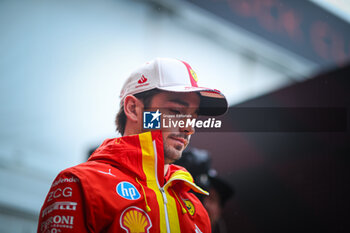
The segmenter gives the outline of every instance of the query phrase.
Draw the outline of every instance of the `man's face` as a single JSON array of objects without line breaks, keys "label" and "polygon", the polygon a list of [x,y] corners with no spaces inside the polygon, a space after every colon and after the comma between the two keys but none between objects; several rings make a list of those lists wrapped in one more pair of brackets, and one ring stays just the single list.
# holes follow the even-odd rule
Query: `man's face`
[{"label": "man's face", "polygon": [[[196,118],[200,102],[200,96],[196,93],[186,93],[166,92],[162,92],[153,96],[153,97],[149,107],[151,109],[160,109],[162,115],[175,115],[177,114],[190,115],[194,118]],[[173,126],[170,130],[162,130],[164,149],[164,156],[165,164],[170,164],[181,158],[182,153],[189,143],[191,135],[194,133],[194,129],[190,126],[186,127]]]}]

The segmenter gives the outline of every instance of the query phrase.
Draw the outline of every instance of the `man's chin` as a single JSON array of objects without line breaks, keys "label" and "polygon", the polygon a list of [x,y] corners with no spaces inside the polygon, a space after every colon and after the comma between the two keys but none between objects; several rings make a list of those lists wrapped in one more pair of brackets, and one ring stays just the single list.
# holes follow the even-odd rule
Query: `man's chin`
[{"label": "man's chin", "polygon": [[174,148],[169,149],[169,147],[166,151],[165,149],[164,160],[165,158],[165,163],[173,163],[180,159],[182,156],[182,149],[181,151],[177,150]]}]

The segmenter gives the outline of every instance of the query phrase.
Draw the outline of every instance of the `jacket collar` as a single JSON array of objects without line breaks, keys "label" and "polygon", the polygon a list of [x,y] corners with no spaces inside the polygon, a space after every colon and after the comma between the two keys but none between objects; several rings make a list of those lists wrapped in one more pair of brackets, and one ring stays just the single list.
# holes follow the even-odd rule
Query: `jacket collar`
[{"label": "jacket collar", "polygon": [[151,131],[140,134],[105,140],[102,144],[90,157],[88,161],[94,161],[106,163],[118,168],[120,170],[131,176],[150,183],[154,182],[161,187],[168,188],[176,185],[178,187],[182,189],[192,189],[197,192],[204,194],[208,193],[193,183],[193,179],[189,172],[182,167],[174,165],[170,165],[166,176],[164,178],[164,154],[162,134],[160,130],[156,131]]}]

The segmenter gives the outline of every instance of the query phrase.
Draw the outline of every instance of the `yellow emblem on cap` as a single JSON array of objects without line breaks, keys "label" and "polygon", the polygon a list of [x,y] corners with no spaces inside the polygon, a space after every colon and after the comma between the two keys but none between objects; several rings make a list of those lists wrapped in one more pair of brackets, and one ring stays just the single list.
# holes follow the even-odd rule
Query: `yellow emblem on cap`
[{"label": "yellow emblem on cap", "polygon": [[193,78],[196,82],[198,82],[198,78],[195,72],[191,69],[190,70],[191,74]]},{"label": "yellow emblem on cap", "polygon": [[195,212],[195,208],[193,204],[190,200],[186,199],[183,199],[184,202],[188,210],[189,213],[191,213],[189,214],[193,216]]},{"label": "yellow emblem on cap", "polygon": [[149,217],[146,212],[141,209],[137,207],[128,207],[122,214],[120,220],[120,224],[123,229],[128,233],[144,233],[148,232],[152,225]]}]

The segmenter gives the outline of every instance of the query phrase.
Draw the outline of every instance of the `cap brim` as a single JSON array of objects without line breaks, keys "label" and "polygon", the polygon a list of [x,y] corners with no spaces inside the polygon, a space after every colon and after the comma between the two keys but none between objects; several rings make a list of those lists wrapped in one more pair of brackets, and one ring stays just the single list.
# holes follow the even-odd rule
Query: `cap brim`
[{"label": "cap brim", "polygon": [[198,115],[211,116],[216,116],[224,114],[227,110],[228,108],[228,104],[225,96],[219,91],[215,89],[205,88],[206,87],[180,86],[171,86],[167,87],[157,87],[157,89],[174,92],[198,92],[201,96],[199,111]]}]

